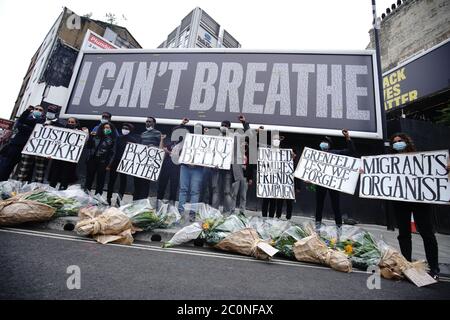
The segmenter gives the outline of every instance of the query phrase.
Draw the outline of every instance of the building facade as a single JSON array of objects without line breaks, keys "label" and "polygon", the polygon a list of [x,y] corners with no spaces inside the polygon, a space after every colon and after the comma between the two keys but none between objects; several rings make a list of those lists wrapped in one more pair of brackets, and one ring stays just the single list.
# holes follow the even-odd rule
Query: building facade
[{"label": "building facade", "polygon": [[[89,48],[142,48],[126,28],[85,17],[79,16],[67,8],[64,8],[31,60],[30,64],[23,81],[11,115],[11,119],[18,117],[28,106],[40,104],[45,107],[50,104],[60,106],[64,104],[68,94],[68,88],[78,53],[82,47]],[[88,32],[91,37],[85,37]]]},{"label": "building facade", "polygon": [[166,40],[157,47],[159,48],[240,48],[241,44],[228,32],[224,29],[211,17],[203,10],[198,7],[193,10],[185,17],[181,21],[180,25],[175,28],[168,36]]}]

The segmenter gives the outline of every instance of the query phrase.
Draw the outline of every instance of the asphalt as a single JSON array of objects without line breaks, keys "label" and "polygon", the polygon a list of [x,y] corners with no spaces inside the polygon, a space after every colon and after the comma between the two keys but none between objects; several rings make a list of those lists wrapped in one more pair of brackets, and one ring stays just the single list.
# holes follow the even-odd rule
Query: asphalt
[{"label": "asphalt", "polygon": [[[340,299],[345,300],[450,299],[450,283],[445,281],[426,287],[419,288],[406,281],[393,281],[381,279],[381,288],[370,290],[367,286],[368,274],[363,272],[343,273],[319,266],[279,259],[269,262],[259,261],[252,258],[219,252],[208,248],[185,246],[172,249],[161,249],[159,243],[137,241],[133,246],[111,245],[101,245],[89,239],[76,236],[72,232],[32,230],[13,228],[0,228],[0,299],[102,299],[223,300],[328,299]],[[67,273],[67,268],[74,265],[79,266],[81,274],[81,289],[68,290],[67,280],[71,275]]]}]

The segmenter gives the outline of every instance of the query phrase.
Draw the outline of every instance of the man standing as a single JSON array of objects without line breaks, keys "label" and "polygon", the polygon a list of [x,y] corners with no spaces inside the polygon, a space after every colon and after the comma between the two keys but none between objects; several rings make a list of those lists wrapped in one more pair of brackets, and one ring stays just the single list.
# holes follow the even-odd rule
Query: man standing
[{"label": "man standing", "polygon": [[[146,121],[146,131],[142,132],[140,136],[141,144],[149,146],[153,146],[158,148],[162,148],[163,141],[162,137],[161,132],[155,129],[156,121],[155,117],[148,117]],[[139,200],[143,199],[148,198],[149,194],[150,185],[150,181],[146,179],[134,177],[134,195],[133,200]]]},{"label": "man standing", "polygon": [[[45,157],[29,155],[23,154],[21,160],[18,171],[18,180],[23,181],[32,181],[33,173],[33,167],[35,172],[35,182],[43,183],[49,159]],[[45,114],[45,120],[43,124],[45,126],[64,127],[59,121],[57,115],[59,110],[58,106],[53,105],[49,105]]]},{"label": "man standing", "polygon": [[0,156],[0,181],[4,181],[8,179],[15,166],[21,159],[21,153],[31,134],[34,128],[35,124],[44,122],[45,120],[43,107],[39,105],[35,106],[29,106],[22,114],[16,122],[15,127],[17,131],[8,144],[2,150]]},{"label": "man standing", "polygon": [[[103,112],[101,118],[100,123],[93,128],[91,132],[92,135],[92,133],[96,134],[100,126],[105,123],[111,123],[112,117],[111,113],[107,112]],[[113,132],[116,139],[119,135],[119,134],[116,127]]]}]

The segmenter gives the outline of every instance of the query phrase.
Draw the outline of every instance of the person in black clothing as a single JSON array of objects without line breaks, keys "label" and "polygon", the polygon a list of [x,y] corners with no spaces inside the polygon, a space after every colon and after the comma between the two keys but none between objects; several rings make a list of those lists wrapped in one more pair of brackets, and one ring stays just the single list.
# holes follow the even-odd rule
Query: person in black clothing
[{"label": "person in black clothing", "polygon": [[[56,187],[59,182],[60,184],[59,190],[66,190],[70,184],[74,184],[78,179],[77,173],[77,169],[78,163],[71,162],[59,160],[52,160],[52,163],[49,172],[48,180],[51,187]],[[65,128],[75,130],[82,130],[88,133],[89,132],[87,128],[80,128],[80,124],[77,118],[71,117],[67,121]]]},{"label": "person in black clothing", "polygon": [[[18,180],[23,181],[33,181],[43,183],[44,181],[47,166],[49,162],[49,158],[41,156],[38,156],[23,154],[18,169]],[[64,127],[60,122],[57,116],[58,110],[59,112],[59,107],[54,105],[49,105],[45,114],[45,120],[43,126]],[[35,172],[34,178],[33,180],[33,168]]]},{"label": "person in black clothing", "polygon": [[165,152],[165,156],[161,170],[158,182],[157,196],[157,200],[161,200],[164,199],[165,194],[168,184],[169,186],[169,200],[173,205],[176,202],[179,184],[180,168],[179,163],[172,158],[172,154],[173,148],[182,142],[183,138],[182,136],[178,137],[179,138],[172,142],[172,135],[176,130],[185,129],[187,130],[187,126],[186,126],[190,119],[184,118],[181,123],[181,124],[173,128],[172,132],[170,137],[166,137],[163,148]]},{"label": "person in black clothing", "polygon": [[29,138],[34,128],[37,123],[42,123],[45,121],[44,112],[44,108],[38,105],[36,107],[30,106],[24,111],[16,122],[15,125],[14,131],[17,131],[6,146],[2,150],[0,154],[0,181],[4,181],[8,180],[14,168],[19,162],[21,159],[22,154],[21,153]]},{"label": "person in black clothing", "polygon": [[111,205],[111,200],[114,189],[115,184],[118,174],[120,179],[118,196],[116,200],[117,206],[120,206],[122,200],[124,195],[127,184],[127,175],[117,172],[117,168],[119,164],[126,146],[128,142],[133,143],[140,143],[140,137],[134,133],[134,126],[130,123],[123,123],[121,131],[121,135],[117,138],[116,142],[116,146],[115,155],[110,168],[110,172],[108,186],[107,198],[107,202]]},{"label": "person in black clothing", "polygon": [[[411,212],[417,225],[418,231],[422,237],[427,260],[430,268],[430,275],[438,281],[440,270],[438,260],[438,244],[434,232],[431,217],[431,205],[426,203],[422,203],[398,201],[391,201],[395,214],[399,231],[398,240],[402,255],[410,262],[412,258],[411,220]],[[397,133],[392,136],[390,140],[391,151],[394,153],[400,153],[417,152],[412,140],[406,133]],[[447,173],[450,168],[448,164]]]},{"label": "person in black clothing", "polygon": [[85,191],[87,192],[91,190],[93,182],[96,176],[96,187],[95,194],[102,194],[103,190],[106,173],[110,168],[115,155],[115,139],[113,133],[115,129],[111,123],[102,123],[96,133],[92,131],[87,146],[88,155],[87,158],[87,168],[85,186]]},{"label": "person in black clothing", "polygon": [[[295,199],[277,199],[276,206],[276,216],[279,220],[280,219],[282,214],[284,201],[285,203],[286,201],[286,220],[290,220],[292,216],[293,207],[293,203],[297,200]],[[297,151],[293,148],[293,155],[294,171],[297,166],[299,159]],[[294,186],[295,190],[294,191],[296,196],[300,189],[300,180],[295,178],[294,179]],[[285,145],[286,143],[286,138],[285,140],[283,136],[281,140]],[[283,146],[283,148],[288,148],[285,146]]]},{"label": "person in black clothing", "polygon": [[[335,224],[336,222],[338,236],[340,236],[342,224],[342,215],[340,209],[340,205],[339,192],[335,190],[330,189],[316,185],[316,211],[315,216],[316,230],[320,230],[322,219],[322,214],[324,203],[325,198],[327,193],[329,193],[331,200],[332,207],[335,217]],[[353,143],[347,130],[343,128],[342,132],[346,140],[347,145],[347,149],[338,150],[332,149],[332,141],[330,137],[325,137],[321,142],[319,146],[322,151],[331,153],[336,154],[350,156],[355,156],[356,151]]]}]

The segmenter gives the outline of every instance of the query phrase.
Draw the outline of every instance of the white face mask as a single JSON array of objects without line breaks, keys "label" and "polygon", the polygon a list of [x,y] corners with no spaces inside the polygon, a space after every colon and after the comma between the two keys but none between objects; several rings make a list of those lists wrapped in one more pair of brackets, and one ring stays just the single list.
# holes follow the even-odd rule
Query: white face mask
[{"label": "white face mask", "polygon": [[52,120],[56,118],[56,114],[55,113],[47,112],[46,114],[46,118],[50,120]]},{"label": "white face mask", "polygon": [[280,145],[280,140],[279,139],[275,139],[275,141],[274,139],[272,145],[275,147],[279,147]]},{"label": "white face mask", "polygon": [[128,135],[130,132],[130,130],[124,129],[121,130],[123,136],[124,135]]},{"label": "white face mask", "polygon": [[102,118],[101,121],[102,124],[109,122],[108,119]]}]

